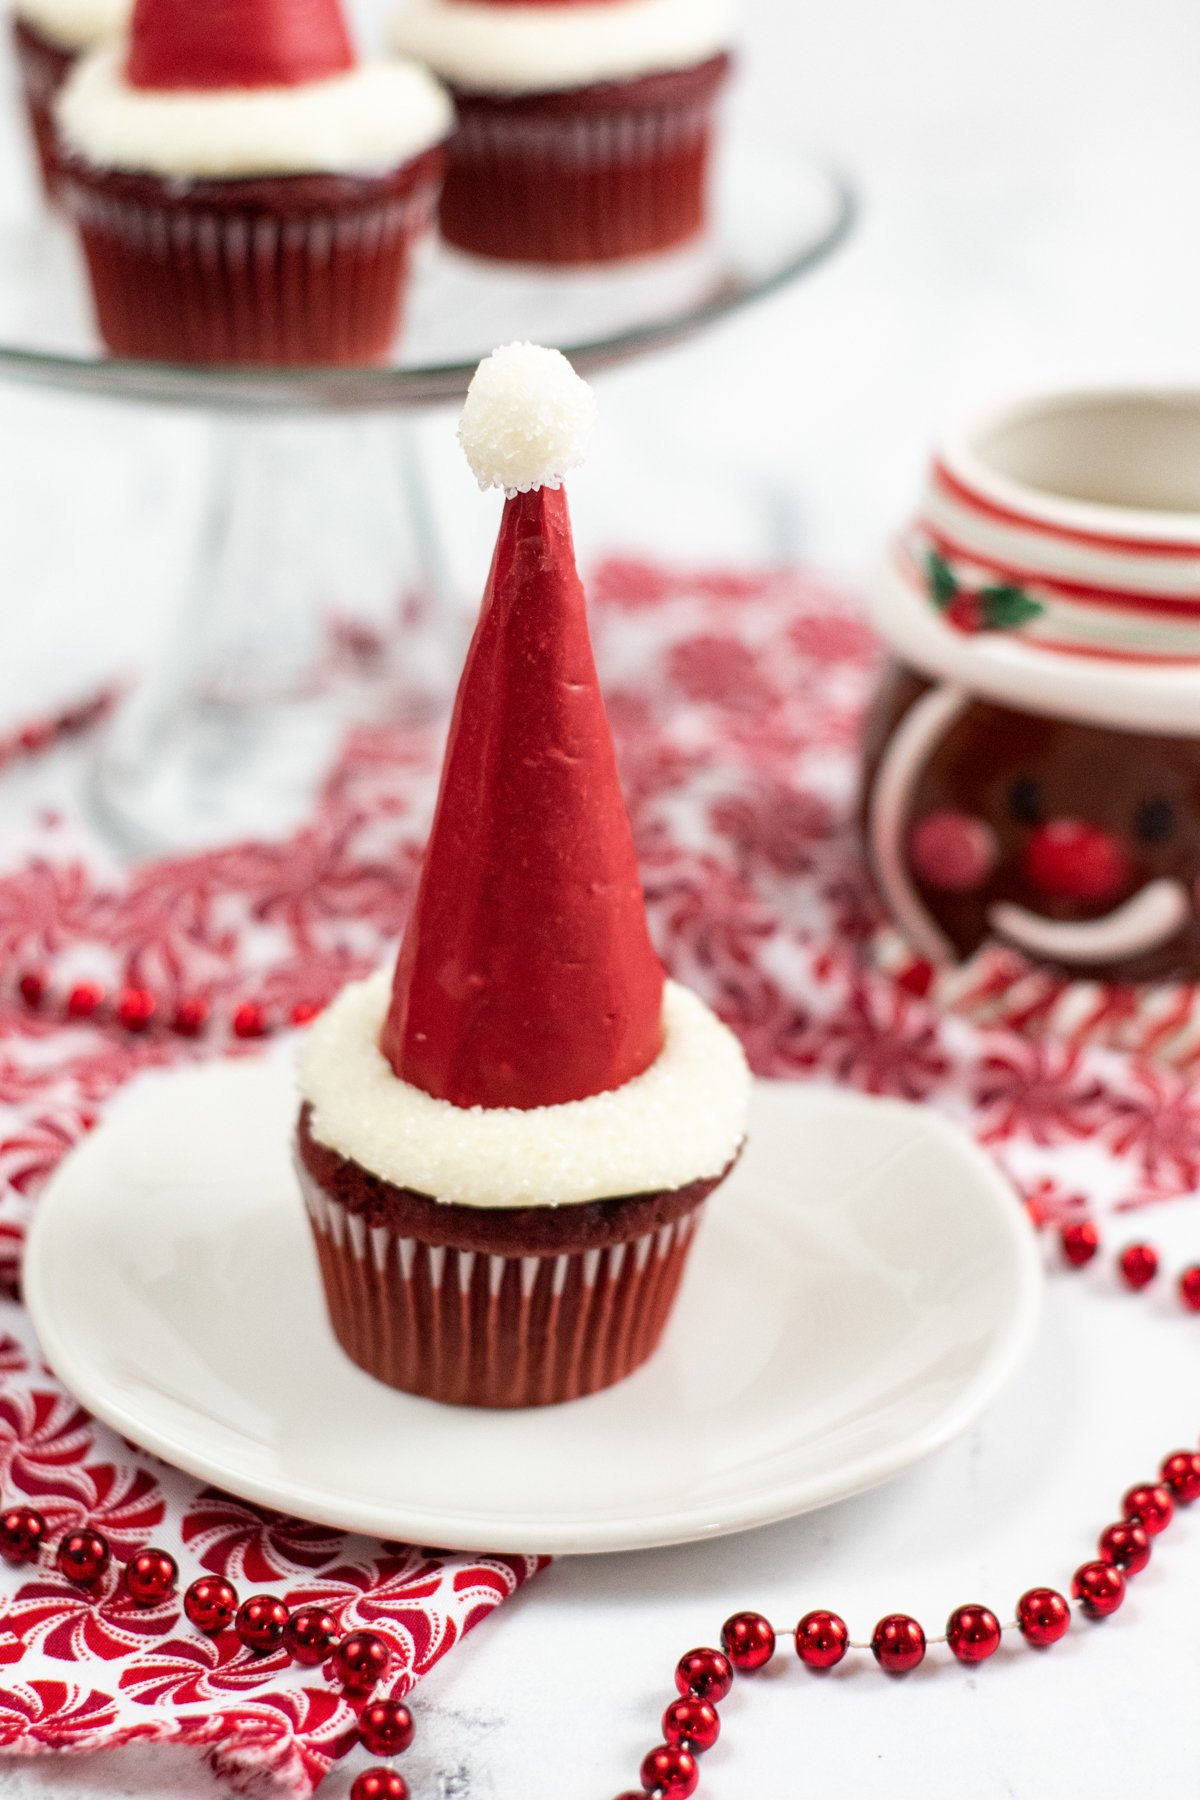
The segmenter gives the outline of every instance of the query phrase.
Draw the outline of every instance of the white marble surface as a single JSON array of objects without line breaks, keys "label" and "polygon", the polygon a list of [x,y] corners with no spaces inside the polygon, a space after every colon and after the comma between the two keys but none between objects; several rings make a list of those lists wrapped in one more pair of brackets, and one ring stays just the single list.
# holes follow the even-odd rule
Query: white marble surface
[{"label": "white marble surface", "polygon": [[[924,445],[944,416],[1008,386],[1119,375],[1199,379],[1200,264],[1194,195],[1200,144],[1195,98],[1200,16],[1187,0],[1011,0],[1003,7],[964,6],[960,0],[845,0],[822,9],[751,0],[743,106],[792,122],[856,173],[866,198],[857,241],[815,281],[694,346],[604,380],[605,432],[631,469],[691,470],[702,484],[725,470],[744,495],[770,484],[771,550],[792,549],[855,577],[914,489]],[[674,1659],[739,1605],[763,1606],[782,1624],[815,1604],[836,1606],[862,1636],[881,1612],[907,1608],[932,1624],[966,1599],[1006,1608],[1033,1581],[1064,1584],[1129,1483],[1196,1430],[1197,1330],[1169,1307],[1057,1281],[1032,1361],[976,1430],[918,1470],[873,1495],[767,1531],[671,1552],[559,1562],[431,1678],[419,1696],[421,1734],[407,1767],[421,1800],[603,1800],[631,1784],[669,1696]],[[934,1659],[904,1684],[864,1670],[817,1683],[789,1660],[726,1705],[723,1743],[705,1762],[702,1793],[712,1800],[812,1790],[880,1800],[918,1791],[928,1800],[1124,1800],[1133,1793],[1194,1793],[1200,1516],[1177,1523],[1115,1621],[1075,1632],[1046,1658],[1013,1650],[974,1676]],[[0,390],[0,567],[6,596],[0,714],[145,650],[193,525],[186,484],[197,448],[194,424]],[[576,494],[581,541],[687,547],[696,514],[655,504],[595,470]],[[0,1767],[1,1795],[160,1795],[163,1770],[108,1757],[81,1769]],[[1184,1204],[1154,1229],[1196,1255],[1200,1209]],[[749,555],[749,501],[709,528]],[[448,508],[472,490],[440,447],[441,493]],[[76,530],[50,531],[67,492]]]}]

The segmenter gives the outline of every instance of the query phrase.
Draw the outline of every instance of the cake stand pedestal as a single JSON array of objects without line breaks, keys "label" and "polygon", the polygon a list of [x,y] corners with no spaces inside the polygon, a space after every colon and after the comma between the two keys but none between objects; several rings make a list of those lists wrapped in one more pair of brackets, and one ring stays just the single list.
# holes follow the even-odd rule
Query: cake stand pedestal
[{"label": "cake stand pedestal", "polygon": [[522,339],[560,346],[584,374],[686,337],[813,269],[843,239],[853,212],[847,184],[796,150],[769,149],[733,138],[722,155],[708,232],[684,251],[612,269],[555,272],[491,265],[431,244],[414,272],[407,325],[391,362],[371,368],[277,370],[180,367],[109,358],[97,347],[75,243],[63,224],[43,217],[0,221],[0,377],[146,405],[185,407],[204,416],[208,440],[200,545],[188,579],[165,600],[173,614],[164,652],[114,718],[91,773],[91,803],[109,838],[124,852],[141,855],[286,834],[300,824],[350,722],[429,719],[445,709],[463,645],[421,467],[417,420],[422,408],[461,400],[477,362],[498,344]]}]

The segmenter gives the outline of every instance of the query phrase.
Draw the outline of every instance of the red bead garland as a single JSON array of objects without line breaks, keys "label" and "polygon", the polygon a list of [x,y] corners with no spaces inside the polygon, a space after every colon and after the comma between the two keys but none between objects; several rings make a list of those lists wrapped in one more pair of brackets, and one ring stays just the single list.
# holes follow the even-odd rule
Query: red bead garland
[{"label": "red bead garland", "polygon": [[1188,1451],[1178,1451],[1167,1457],[1162,1464],[1160,1472],[1161,1480],[1171,1491],[1176,1502],[1188,1505],[1200,1498],[1200,1454]]},{"label": "red bead garland", "polygon": [[710,1648],[699,1648],[688,1652],[678,1663],[675,1674],[676,1687],[681,1696],[690,1696],[716,1703],[724,1699],[732,1688],[734,1676],[732,1664],[723,1652]]},{"label": "red bead garland", "polygon": [[184,1611],[191,1624],[204,1635],[215,1636],[228,1629],[233,1625],[238,1609],[238,1598],[235,1588],[225,1579],[207,1575],[198,1579],[189,1586],[184,1598]]},{"label": "red bead garland", "polygon": [[1200,1264],[1190,1266],[1181,1273],[1178,1284],[1179,1295],[1182,1302],[1187,1309],[1194,1312],[1200,1312]]},{"label": "red bead garland", "polygon": [[293,1659],[304,1666],[314,1667],[323,1664],[331,1655],[338,1640],[338,1625],[332,1614],[320,1607],[300,1608],[290,1616],[284,1633],[284,1642]]},{"label": "red bead garland", "polygon": [[266,1655],[281,1647],[288,1620],[288,1609],[282,1602],[268,1594],[258,1594],[247,1599],[237,1611],[235,1623],[238,1638],[245,1648],[256,1655]]},{"label": "red bead garland", "polygon": [[[350,1791],[350,1800],[408,1800],[409,1788],[399,1772],[385,1768],[374,1768],[363,1772],[355,1780]],[[644,1796],[639,1795],[636,1800],[644,1800]]]},{"label": "red bead garland", "polygon": [[876,1626],[871,1641],[871,1649],[880,1667],[889,1674],[898,1675],[909,1673],[923,1661],[926,1653],[926,1636],[920,1624],[908,1615],[892,1614],[881,1619]]},{"label": "red bead garland", "polygon": [[335,1677],[350,1696],[366,1696],[386,1677],[390,1660],[390,1653],[384,1640],[376,1633],[366,1630],[357,1630],[342,1639],[334,1649],[332,1658]]},{"label": "red bead garland", "polygon": [[85,1529],[70,1533],[61,1540],[57,1554],[57,1566],[64,1576],[82,1586],[89,1587],[99,1582],[107,1571],[111,1561],[111,1552],[106,1539],[98,1532]]},{"label": "red bead garland", "polygon": [[359,1716],[358,1724],[359,1738],[369,1754],[381,1757],[390,1757],[401,1754],[411,1746],[415,1732],[413,1717],[408,1707],[398,1700],[386,1699],[372,1702],[365,1706]]},{"label": "red bead garland", "polygon": [[1131,1289],[1138,1291],[1148,1286],[1157,1276],[1159,1265],[1158,1253],[1149,1245],[1139,1243],[1127,1247],[1120,1255],[1119,1267],[1122,1278]]},{"label": "red bead garland", "polygon": [[688,1750],[664,1744],[650,1751],[643,1761],[640,1774],[643,1787],[647,1793],[659,1796],[661,1800],[687,1800],[695,1791],[699,1781],[699,1767],[695,1757]]},{"label": "red bead garland", "polygon": [[688,1748],[695,1754],[702,1754],[713,1747],[720,1735],[720,1719],[715,1707],[709,1702],[688,1697],[675,1700],[668,1705],[662,1718],[662,1731],[664,1740],[668,1746]]},{"label": "red bead garland", "polygon": [[1076,1571],[1072,1583],[1072,1596],[1079,1601],[1082,1609],[1089,1618],[1098,1619],[1109,1616],[1121,1606],[1125,1593],[1125,1582],[1121,1571],[1112,1564],[1102,1561],[1094,1561],[1083,1565]]},{"label": "red bead garland", "polygon": [[1174,1502],[1171,1491],[1166,1485],[1158,1483],[1138,1485],[1126,1491],[1122,1504],[1126,1519],[1138,1521],[1151,1538],[1163,1532],[1171,1522],[1174,1515]]},{"label": "red bead garland", "polygon": [[837,1614],[823,1610],[815,1610],[804,1615],[796,1626],[795,1641],[797,1655],[807,1668],[818,1671],[828,1670],[840,1663],[846,1655],[849,1644],[849,1636],[846,1624]]},{"label": "red bead garland", "polygon": [[9,1509],[0,1516],[0,1556],[11,1565],[17,1566],[36,1562],[47,1537],[47,1524],[43,1515],[32,1507],[21,1505]]},{"label": "red bead garland", "polygon": [[121,1578],[123,1590],[136,1605],[144,1607],[157,1606],[175,1594],[178,1581],[178,1565],[168,1553],[155,1549],[147,1549],[138,1553],[125,1564]]},{"label": "red bead garland", "polygon": [[1128,1577],[1141,1572],[1148,1564],[1151,1554],[1150,1536],[1143,1525],[1135,1520],[1123,1520],[1107,1527],[1101,1535],[1098,1543],[1101,1559],[1116,1566]]},{"label": "red bead garland", "polygon": [[726,1621],[721,1633],[722,1648],[735,1670],[741,1673],[756,1672],[768,1664],[774,1655],[776,1646],[776,1635],[768,1620],[759,1613],[743,1612],[732,1616]]},{"label": "red bead garland", "polygon": [[1070,1223],[1064,1226],[1060,1234],[1060,1241],[1064,1256],[1073,1268],[1082,1268],[1092,1261],[1099,1251],[1100,1243],[1098,1230],[1090,1221]]},{"label": "red bead garland", "polygon": [[1018,1602],[1017,1613],[1018,1628],[1027,1641],[1036,1648],[1046,1648],[1058,1642],[1068,1631],[1070,1624],[1070,1610],[1066,1599],[1055,1590],[1047,1588],[1034,1588],[1026,1592]]},{"label": "red bead garland", "polygon": [[951,1614],[946,1626],[946,1637],[949,1647],[957,1660],[965,1664],[977,1664],[992,1656],[1000,1647],[1002,1632],[996,1616],[987,1608],[975,1605],[960,1606]]}]

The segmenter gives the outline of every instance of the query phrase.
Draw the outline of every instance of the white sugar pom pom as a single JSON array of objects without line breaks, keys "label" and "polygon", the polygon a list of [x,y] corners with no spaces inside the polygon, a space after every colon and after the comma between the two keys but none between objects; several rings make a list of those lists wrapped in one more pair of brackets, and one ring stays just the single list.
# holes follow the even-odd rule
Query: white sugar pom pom
[{"label": "white sugar pom pom", "polygon": [[481,489],[502,488],[509,497],[540,488],[559,488],[565,475],[583,462],[597,408],[594,393],[559,351],[519,342],[497,349],[480,364],[469,388],[459,427],[459,439]]}]

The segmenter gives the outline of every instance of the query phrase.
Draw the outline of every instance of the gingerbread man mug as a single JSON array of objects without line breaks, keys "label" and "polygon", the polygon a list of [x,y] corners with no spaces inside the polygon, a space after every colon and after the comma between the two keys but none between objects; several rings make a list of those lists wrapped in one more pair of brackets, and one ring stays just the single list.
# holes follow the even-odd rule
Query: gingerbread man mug
[{"label": "gingerbread man mug", "polygon": [[[959,997],[988,982],[995,1002],[999,970],[1042,972],[1066,1019],[1066,990],[1081,983],[1120,984],[1129,1044],[1129,986],[1154,990],[1158,1012],[1200,981],[1200,392],[1101,391],[1044,396],[1013,406],[946,441],[934,459],[917,519],[894,544],[872,592],[872,615],[892,655],[866,724],[862,816],[867,850],[881,894],[916,967]],[[1076,1018],[1097,1005],[1091,988],[1068,1001]],[[1196,1017],[1200,1052],[1200,1000],[1188,995]]]}]

